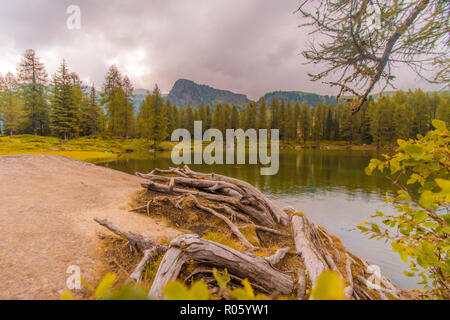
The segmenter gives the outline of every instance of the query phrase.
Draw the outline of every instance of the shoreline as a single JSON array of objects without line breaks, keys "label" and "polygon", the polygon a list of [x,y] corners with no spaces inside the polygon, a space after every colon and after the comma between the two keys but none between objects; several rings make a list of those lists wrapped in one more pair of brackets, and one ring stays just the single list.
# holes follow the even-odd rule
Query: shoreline
[{"label": "shoreline", "polygon": [[[6,136],[0,137],[0,155],[42,155],[65,156],[74,159],[94,163],[99,163],[113,161],[125,158],[140,157],[156,153],[171,151],[178,142],[163,141],[158,148],[154,148],[152,142],[144,139],[106,139],[91,137],[78,138],[65,142],[60,139],[52,137],[45,137],[29,135],[19,135],[12,138]],[[376,145],[358,144],[350,144],[342,142],[314,142],[308,141],[302,144],[280,141],[280,150],[321,150],[325,151],[344,150],[373,151],[393,151],[397,146],[389,145],[383,145],[378,148]]]}]

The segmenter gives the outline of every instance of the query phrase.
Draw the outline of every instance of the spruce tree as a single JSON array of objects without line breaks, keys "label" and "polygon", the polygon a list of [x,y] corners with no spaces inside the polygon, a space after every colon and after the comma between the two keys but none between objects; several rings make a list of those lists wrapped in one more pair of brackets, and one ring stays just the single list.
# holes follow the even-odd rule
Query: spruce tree
[{"label": "spruce tree", "polygon": [[234,105],[231,112],[231,124],[230,128],[235,130],[240,128],[240,118],[239,111],[236,105]]},{"label": "spruce tree", "polygon": [[40,62],[40,58],[36,54],[34,50],[30,49],[25,51],[17,68],[17,75],[20,91],[21,98],[23,102],[25,119],[25,132],[31,133],[37,135],[44,135],[49,133],[49,112],[46,100],[46,95],[47,73],[44,64]]},{"label": "spruce tree", "polygon": [[74,74],[71,74],[64,59],[59,68],[53,77],[53,85],[52,87],[50,125],[53,135],[60,137],[67,140],[76,136],[79,130],[80,111],[79,107],[80,99],[80,93],[77,87],[80,85],[77,78]]},{"label": "spruce tree", "polygon": [[301,108],[300,115],[300,127],[301,137],[302,137],[304,144],[308,139],[309,141],[311,126],[311,118],[310,111],[308,105],[304,104],[303,104]]},{"label": "spruce tree", "polygon": [[257,128],[255,129],[267,129],[267,110],[266,103],[264,97],[262,97],[260,102],[258,106],[257,115]]},{"label": "spruce tree", "polygon": [[0,119],[3,124],[3,130],[12,137],[19,129],[22,121],[23,121],[23,110],[19,102],[19,97],[16,89],[17,87],[17,80],[12,73],[8,72],[4,79],[0,74]]},{"label": "spruce tree", "polygon": [[274,98],[273,98],[271,102],[270,109],[270,128],[273,129],[278,129],[280,128],[279,117],[279,103],[278,99]]}]

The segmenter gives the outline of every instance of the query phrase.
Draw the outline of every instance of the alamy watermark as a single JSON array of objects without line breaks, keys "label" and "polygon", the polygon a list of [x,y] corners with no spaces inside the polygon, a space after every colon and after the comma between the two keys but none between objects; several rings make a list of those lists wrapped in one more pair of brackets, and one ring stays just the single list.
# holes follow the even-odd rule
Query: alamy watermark
[{"label": "alamy watermark", "polygon": [[69,30],[79,30],[81,27],[81,9],[79,6],[75,5],[69,5],[71,6],[67,7],[66,12],[69,16],[66,21],[66,25]]},{"label": "alamy watermark", "polygon": [[73,290],[80,290],[81,288],[81,270],[79,266],[75,265],[72,265],[67,268],[66,273],[71,275],[66,279],[66,285],[68,289]]},{"label": "alamy watermark", "polygon": [[[270,156],[268,153],[269,145],[267,128],[258,130],[252,129],[245,131],[241,129],[227,129],[225,140],[221,131],[217,129],[208,129],[203,134],[202,121],[194,121],[194,136],[192,140],[191,133],[186,129],[177,129],[172,133],[171,140],[180,142],[173,148],[171,156],[172,161],[175,165],[188,164],[206,164],[210,165],[215,164],[246,164],[247,153],[249,158],[249,164],[260,164],[269,167],[264,167],[260,169],[260,175],[276,175],[279,170],[279,129],[274,129],[270,130]],[[203,149],[203,141],[212,142]],[[194,145],[193,152],[191,152],[192,141]],[[247,149],[247,140],[248,142],[248,152]]]}]

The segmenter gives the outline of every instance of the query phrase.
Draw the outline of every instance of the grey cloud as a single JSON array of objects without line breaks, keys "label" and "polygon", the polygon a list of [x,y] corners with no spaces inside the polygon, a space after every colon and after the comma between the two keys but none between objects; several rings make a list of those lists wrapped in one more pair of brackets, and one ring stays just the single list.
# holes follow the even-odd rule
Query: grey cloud
[{"label": "grey cloud", "polygon": [[[198,82],[247,94],[254,100],[270,90],[299,90],[330,94],[336,92],[325,85],[310,82],[306,74],[314,67],[302,64],[304,59],[299,54],[307,39],[305,32],[297,28],[300,18],[293,13],[299,0],[191,0],[187,1],[175,0],[126,1],[112,0],[57,0],[17,0],[0,2],[0,28],[8,31],[0,37],[0,47],[7,49],[0,51],[0,68],[28,48],[34,48],[48,66],[49,73],[53,73],[62,58],[66,59],[73,70],[78,72],[82,78],[100,85],[110,63],[115,62],[123,72],[128,74],[136,86],[151,89],[156,82],[166,93],[178,78],[188,78]],[[79,5],[82,11],[82,29],[71,31],[66,28],[66,8],[72,4]],[[400,77],[398,83],[403,83],[403,89],[422,83],[412,81],[410,77]]]}]

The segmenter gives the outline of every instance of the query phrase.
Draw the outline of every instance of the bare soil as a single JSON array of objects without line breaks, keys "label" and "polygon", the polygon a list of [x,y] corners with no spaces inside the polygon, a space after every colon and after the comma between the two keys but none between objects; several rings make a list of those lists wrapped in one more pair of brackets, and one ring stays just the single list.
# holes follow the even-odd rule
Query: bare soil
[{"label": "bare soil", "polygon": [[163,222],[141,214],[127,212],[130,208],[128,204],[133,193],[140,189],[141,178],[120,172],[67,158],[58,156],[20,155],[16,156],[0,156],[0,299],[57,299],[66,288],[66,281],[70,274],[66,273],[68,266],[75,265],[80,266],[82,278],[94,285],[101,276],[99,270],[103,270],[101,259],[103,247],[100,243],[99,233],[104,233],[104,229],[92,221],[96,217],[106,219],[126,230],[139,233],[155,241],[175,237],[180,233]]}]

